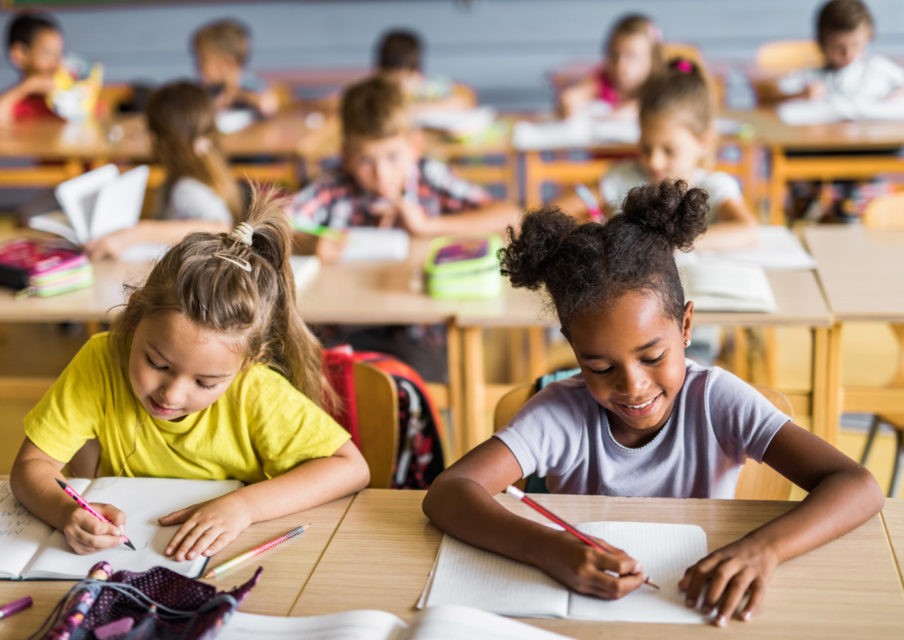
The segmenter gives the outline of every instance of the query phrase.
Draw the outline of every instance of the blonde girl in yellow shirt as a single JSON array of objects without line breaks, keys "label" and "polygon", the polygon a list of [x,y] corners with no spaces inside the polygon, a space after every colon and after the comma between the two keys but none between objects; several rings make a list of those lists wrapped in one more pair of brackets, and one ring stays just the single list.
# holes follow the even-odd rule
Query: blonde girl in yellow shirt
[{"label": "blonde girl in yellow shirt", "polygon": [[222,497],[162,516],[160,525],[180,525],[165,551],[180,561],[215,554],[251,524],[315,506],[364,488],[369,480],[368,466],[346,432],[319,407],[328,391],[321,369],[319,344],[298,315],[289,257],[291,234],[280,201],[257,194],[247,219],[230,234],[193,233],[171,248],[154,267],[144,285],[135,289],[109,332],[94,336],[80,351],[46,395],[25,418],[25,438],[13,467],[10,481],[16,497],[39,518],[62,531],[73,550],[84,554],[120,544],[127,515],[112,505],[93,505],[113,523],[106,525],[79,508],[56,484],[63,467],[89,440],[96,439],[100,447],[98,474],[240,480],[247,485]]}]

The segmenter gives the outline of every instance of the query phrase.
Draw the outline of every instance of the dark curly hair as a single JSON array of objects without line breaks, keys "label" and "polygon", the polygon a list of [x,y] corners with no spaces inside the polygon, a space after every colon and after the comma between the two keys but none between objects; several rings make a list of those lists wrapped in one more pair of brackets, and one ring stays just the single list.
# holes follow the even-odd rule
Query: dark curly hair
[{"label": "dark curly hair", "polygon": [[564,332],[578,314],[612,303],[625,293],[639,291],[651,292],[660,298],[664,312],[681,324],[685,305],[683,290],[673,256],[674,249],[689,250],[694,239],[705,230],[709,207],[707,193],[699,188],[688,189],[685,181],[667,181],[636,187],[628,193],[623,205],[623,212],[604,224],[593,222],[581,224],[556,207],[546,207],[524,215],[519,233],[509,226],[509,245],[499,252],[502,273],[509,277],[513,286],[535,290],[544,285],[551,298]]}]

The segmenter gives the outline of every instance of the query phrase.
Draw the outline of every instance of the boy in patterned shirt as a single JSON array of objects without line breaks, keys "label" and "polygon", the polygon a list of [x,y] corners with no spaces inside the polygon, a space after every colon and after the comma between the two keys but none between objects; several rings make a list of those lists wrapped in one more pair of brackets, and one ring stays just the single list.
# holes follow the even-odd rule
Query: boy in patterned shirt
[{"label": "boy in patterned shirt", "polygon": [[[516,222],[521,212],[513,203],[493,200],[483,188],[455,177],[444,163],[418,156],[421,143],[420,133],[412,128],[404,94],[396,82],[378,75],[351,86],[343,95],[341,113],[343,144],[341,169],[321,176],[293,197],[288,209],[297,228],[321,226],[339,230],[355,226],[402,227],[413,236],[429,237],[452,234],[475,234],[501,231],[508,225]],[[296,233],[296,250],[302,253],[315,254],[325,260],[336,260],[341,252],[343,240]]]}]

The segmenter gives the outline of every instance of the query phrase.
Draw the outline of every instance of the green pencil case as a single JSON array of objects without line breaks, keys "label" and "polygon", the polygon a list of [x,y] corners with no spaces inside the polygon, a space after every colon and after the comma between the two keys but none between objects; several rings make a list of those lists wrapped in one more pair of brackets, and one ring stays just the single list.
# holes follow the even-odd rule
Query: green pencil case
[{"label": "green pencil case", "polygon": [[502,278],[499,268],[497,253],[502,246],[502,240],[496,234],[482,237],[438,237],[430,243],[424,265],[427,294],[432,297],[442,299],[483,299],[497,297],[502,291]]}]

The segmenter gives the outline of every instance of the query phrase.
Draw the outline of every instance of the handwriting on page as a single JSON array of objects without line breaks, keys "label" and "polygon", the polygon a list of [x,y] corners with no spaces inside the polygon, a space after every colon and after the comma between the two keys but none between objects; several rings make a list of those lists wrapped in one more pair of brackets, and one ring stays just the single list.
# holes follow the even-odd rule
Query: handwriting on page
[{"label": "handwriting on page", "polygon": [[0,481],[0,537],[19,536],[37,519],[23,506],[17,501],[13,495],[8,481]]}]

